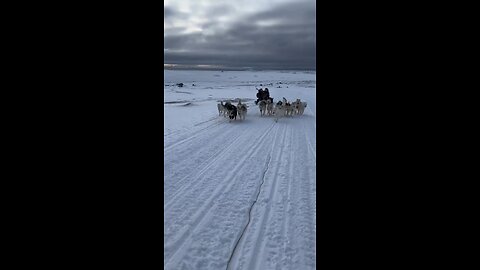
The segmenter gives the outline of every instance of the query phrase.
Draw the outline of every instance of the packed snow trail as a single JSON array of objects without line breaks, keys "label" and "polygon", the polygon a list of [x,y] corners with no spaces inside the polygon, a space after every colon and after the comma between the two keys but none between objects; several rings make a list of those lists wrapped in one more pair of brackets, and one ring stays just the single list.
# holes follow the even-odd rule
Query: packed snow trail
[{"label": "packed snow trail", "polygon": [[315,91],[292,87],[288,89],[277,89],[275,99],[279,100],[282,96],[294,96],[308,102],[304,115],[281,118],[277,123],[270,117],[260,117],[258,107],[250,103],[246,121],[229,121],[223,117],[218,117],[215,102],[209,103],[209,116],[196,124],[165,136],[164,159],[164,269],[315,269],[316,263],[316,170]]}]

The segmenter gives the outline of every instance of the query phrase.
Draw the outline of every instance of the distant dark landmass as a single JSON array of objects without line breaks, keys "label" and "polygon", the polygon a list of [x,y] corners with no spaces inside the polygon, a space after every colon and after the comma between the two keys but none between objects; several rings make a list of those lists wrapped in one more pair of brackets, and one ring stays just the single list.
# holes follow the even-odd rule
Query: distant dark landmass
[{"label": "distant dark landmass", "polygon": [[174,65],[164,64],[164,70],[199,70],[222,71],[276,71],[286,71],[315,72],[317,69],[301,68],[289,68],[287,69],[283,67],[281,68],[268,68],[246,67],[230,67],[221,66],[198,65]]}]

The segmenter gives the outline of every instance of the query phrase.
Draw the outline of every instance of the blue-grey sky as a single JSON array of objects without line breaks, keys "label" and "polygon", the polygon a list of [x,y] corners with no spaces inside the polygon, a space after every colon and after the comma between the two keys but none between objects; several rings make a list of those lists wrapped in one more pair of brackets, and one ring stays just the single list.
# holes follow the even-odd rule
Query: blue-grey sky
[{"label": "blue-grey sky", "polygon": [[316,5],[315,0],[237,0],[233,1],[197,0],[164,0],[164,66],[177,65],[186,65],[217,66],[229,68],[279,69],[315,69],[316,57]]}]

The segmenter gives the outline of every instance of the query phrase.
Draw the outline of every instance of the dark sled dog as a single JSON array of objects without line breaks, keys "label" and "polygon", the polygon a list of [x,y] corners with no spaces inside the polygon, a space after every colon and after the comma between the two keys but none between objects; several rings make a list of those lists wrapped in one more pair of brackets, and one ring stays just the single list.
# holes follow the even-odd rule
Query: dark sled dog
[{"label": "dark sled dog", "polygon": [[229,118],[230,118],[230,121],[234,119],[236,120],[237,114],[237,110],[236,106],[235,106],[230,103],[226,103],[225,106],[227,110]]}]

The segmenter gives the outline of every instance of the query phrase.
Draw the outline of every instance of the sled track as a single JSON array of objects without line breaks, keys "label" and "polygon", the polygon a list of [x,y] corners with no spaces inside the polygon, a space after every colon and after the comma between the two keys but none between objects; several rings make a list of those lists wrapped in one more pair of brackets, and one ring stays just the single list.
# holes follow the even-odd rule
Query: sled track
[{"label": "sled track", "polygon": [[[315,222],[308,218],[298,218],[304,216],[315,216],[314,200],[311,196],[311,188],[315,185],[308,172],[302,173],[307,182],[293,183],[296,166],[309,159],[316,162],[315,150],[308,135],[309,120],[300,118],[292,120],[303,122],[279,123],[271,122],[270,126],[262,129],[231,126],[224,134],[220,127],[209,128],[210,132],[204,131],[189,138],[193,147],[201,145],[200,141],[215,140],[215,135],[223,134],[231,139],[228,145],[214,152],[191,172],[177,181],[179,188],[173,192],[171,196],[165,199],[164,206],[165,218],[170,217],[184,222],[165,224],[164,236],[172,240],[165,242],[164,265],[165,269],[208,269],[213,265],[212,269],[274,269],[281,265],[296,266],[300,269],[310,269],[315,263],[314,255],[306,247],[315,250],[307,236],[316,230]],[[201,246],[205,239],[199,236],[214,222],[218,224],[218,228],[227,227],[229,222],[228,213],[218,218],[218,204],[225,200],[225,196],[243,185],[237,178],[237,174],[245,170],[247,160],[257,157],[266,150],[267,145],[269,149],[268,154],[271,159],[261,183],[257,185],[253,201],[242,205],[240,211],[244,221],[237,220],[234,235],[224,236],[225,241],[232,241],[230,247],[216,252]],[[210,183],[209,180],[216,171],[218,166],[225,166],[232,169],[226,172],[221,183]],[[215,264],[215,260],[198,257],[201,252],[218,255],[222,251],[225,258]],[[254,131],[263,134],[251,145],[248,135]],[[238,153],[239,160],[227,161],[232,153]],[[190,264],[202,261],[211,266],[205,267]],[[296,162],[295,148],[299,150],[301,160]],[[182,211],[183,203],[187,203],[186,210]],[[181,148],[190,147],[183,142]],[[196,203],[197,207],[191,209],[191,205]],[[294,235],[303,235],[300,240]],[[173,231],[175,239],[169,237]],[[295,217],[296,212],[303,214]],[[269,137],[274,140],[267,143]],[[273,137],[271,132],[276,127]],[[300,263],[306,261],[307,265]]]},{"label": "sled track", "polygon": [[[171,145],[164,147],[164,154],[168,151],[174,147],[181,145],[185,143],[193,140],[198,137],[202,135],[202,133],[209,131],[210,128],[218,126],[225,123],[224,121],[219,121],[200,129],[199,130],[194,132],[194,135],[190,136],[187,137],[176,142]],[[190,133],[191,131],[187,132]]]},{"label": "sled track", "polygon": [[255,199],[249,209],[247,223],[241,233],[234,245],[232,252],[227,263],[227,267],[226,270],[230,269],[230,264],[232,259],[236,253],[237,251],[237,247],[241,240],[247,230],[251,220],[251,213],[253,208],[258,200],[258,196],[259,196],[263,185],[265,181],[265,173],[268,171],[271,158],[270,152],[266,163],[266,167],[262,176],[262,180],[258,188],[258,191],[255,197]]},{"label": "sled track", "polygon": [[[245,229],[245,233],[240,239],[238,246],[235,250],[230,263],[228,269],[260,269],[258,268],[251,268],[260,264],[260,258],[262,255],[257,252],[262,249],[263,243],[261,239],[265,235],[261,235],[265,232],[265,228],[268,218],[270,209],[269,204],[272,203],[271,199],[276,189],[276,181],[278,180],[271,177],[273,171],[274,176],[278,171],[280,166],[278,162],[283,159],[283,155],[285,147],[285,136],[287,129],[285,125],[283,125],[282,136],[277,136],[280,132],[278,128],[275,135],[275,139],[270,152],[271,160],[265,173],[263,182],[255,204],[253,205],[248,225]],[[258,211],[259,211],[266,209],[261,216],[260,217]],[[280,145],[284,146],[279,150],[274,147]],[[264,199],[266,193],[269,197],[268,199]],[[280,143],[280,138],[283,138]]]},{"label": "sled track", "polygon": [[[238,162],[234,162],[235,164],[232,170],[224,178],[227,183],[226,185],[218,185],[212,193],[204,197],[208,198],[203,203],[201,207],[193,213],[185,213],[184,217],[179,218],[182,220],[184,218],[189,220],[190,228],[183,230],[177,240],[169,246],[169,254],[164,254],[164,267],[168,267],[171,260],[175,258],[175,256],[180,249],[187,246],[187,239],[204,220],[208,215],[212,208],[214,200],[222,193],[232,188],[233,185],[238,182],[232,180],[233,176],[242,170],[246,160],[255,155],[263,148],[260,147],[274,126],[273,123],[261,137]],[[208,193],[208,189],[200,187],[199,194],[194,188],[202,184],[202,181],[197,181],[190,186],[189,190],[191,190],[190,195],[199,198],[203,197],[204,193]],[[172,200],[170,204],[165,209],[165,216],[167,216],[167,212],[171,209],[177,207],[178,208],[182,208],[183,206],[181,202],[175,205],[176,200]],[[168,231],[168,228],[164,229]],[[184,196],[188,196],[183,194],[182,194]]]},{"label": "sled track", "polygon": [[[310,158],[310,146],[301,142],[307,137],[303,132],[299,132],[288,125],[283,125],[283,132],[278,132],[271,153],[272,158],[267,172],[265,176],[265,182],[251,213],[251,218],[246,229],[239,242],[228,269],[314,269],[315,259],[310,250],[314,250],[311,241],[307,240],[303,243],[304,239],[308,239],[308,234],[315,231],[315,218],[300,219],[301,215],[311,217],[315,209],[312,205],[311,188],[314,181],[308,172],[299,173],[305,177],[294,177],[299,174],[295,168]],[[303,235],[300,242],[295,235]],[[297,211],[305,214],[296,216]],[[299,179],[309,179],[300,183]],[[298,227],[302,231],[297,231]]]},{"label": "sled track", "polygon": [[[193,169],[191,173],[182,178],[183,179],[178,180],[177,184],[181,187],[171,195],[169,199],[165,198],[164,205],[164,211],[168,208],[178,195],[179,194],[195,185],[196,181],[192,179],[197,179],[205,173],[214,165],[220,160],[224,159],[227,155],[232,147],[236,147],[236,143],[241,137],[245,131],[241,133],[237,134],[235,138],[230,145],[225,148],[221,148],[203,163],[194,169]],[[187,179],[191,179],[190,184],[183,184]],[[199,170],[199,168],[203,168]]]},{"label": "sled track", "polygon": [[[184,182],[188,180],[194,180],[188,178],[193,176],[210,163],[219,155],[221,155],[223,150],[227,150],[226,147],[230,148],[231,144],[225,147],[218,147],[217,145],[221,145],[227,138],[237,140],[245,132],[236,128],[222,130],[220,126],[203,133],[197,139],[186,142],[182,145],[171,149],[171,151],[164,157],[172,164],[164,168],[164,174],[165,178],[164,183],[164,206],[176,194],[178,189],[185,185]],[[201,143],[203,141],[209,141],[209,144]],[[176,179],[181,175],[181,179]]]},{"label": "sled track", "polygon": [[[191,132],[190,130],[184,131],[183,132],[179,130],[178,131],[174,131],[167,134],[164,134],[164,139],[168,139],[172,137],[174,135],[180,135]],[[214,121],[218,119],[218,117],[213,117],[208,120],[201,122],[198,123],[192,126],[196,127],[209,122]],[[165,147],[164,148],[165,150]]]}]

